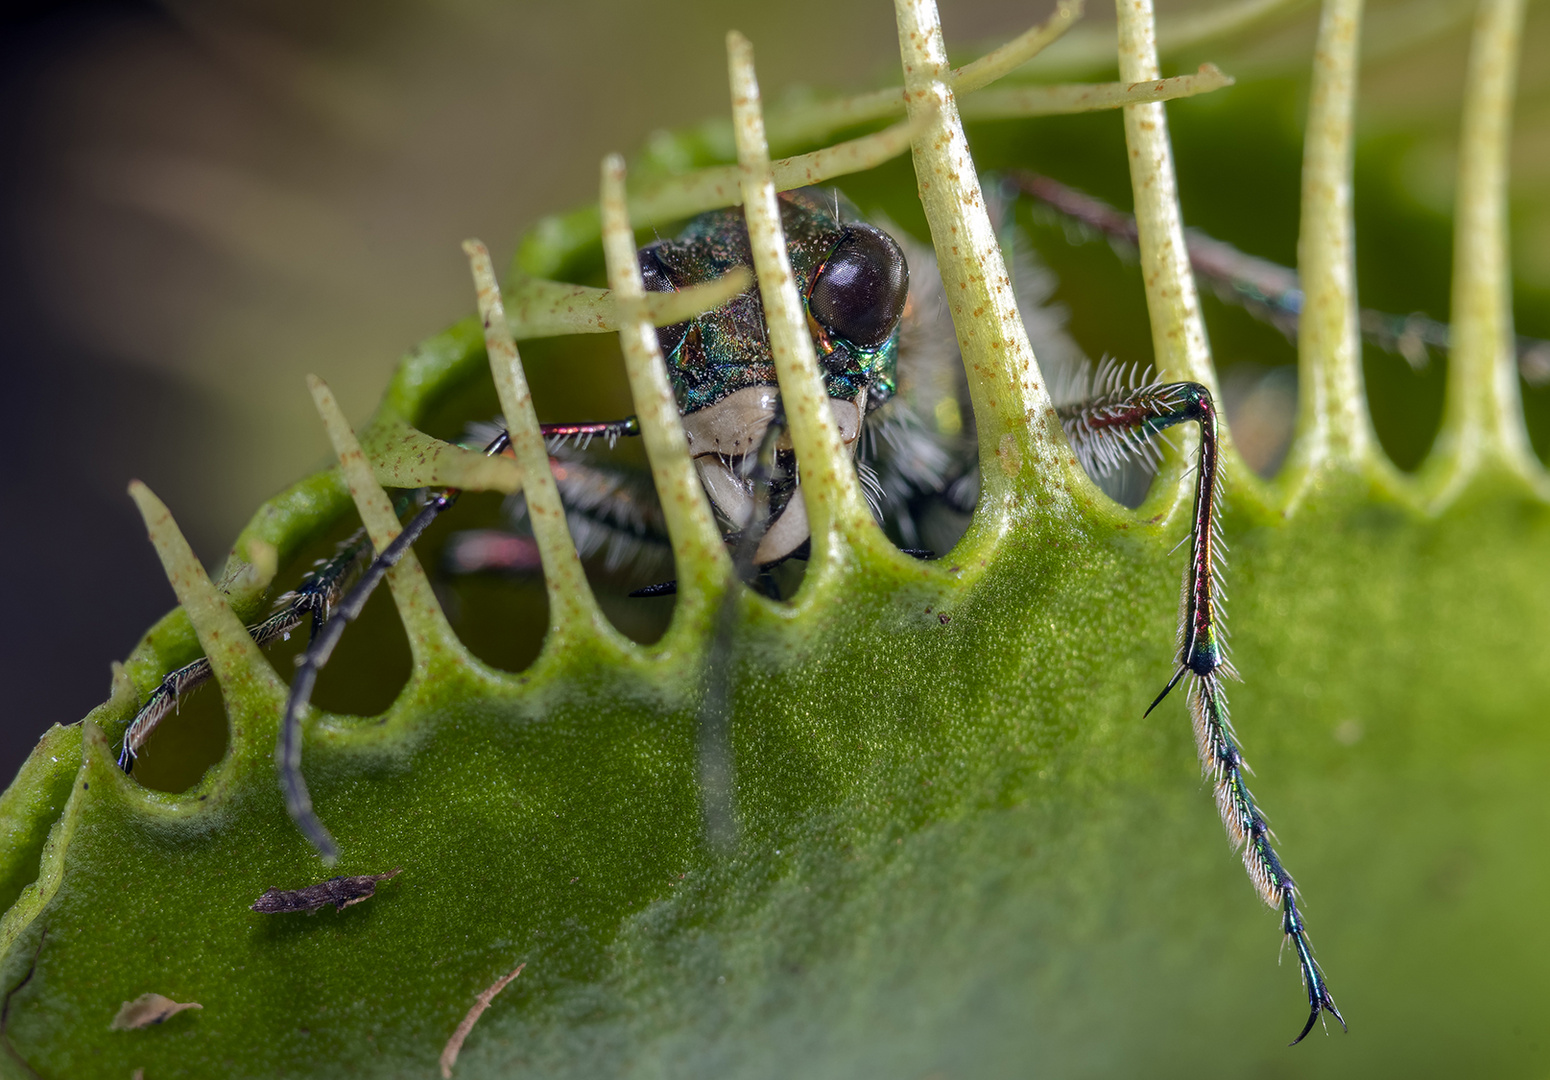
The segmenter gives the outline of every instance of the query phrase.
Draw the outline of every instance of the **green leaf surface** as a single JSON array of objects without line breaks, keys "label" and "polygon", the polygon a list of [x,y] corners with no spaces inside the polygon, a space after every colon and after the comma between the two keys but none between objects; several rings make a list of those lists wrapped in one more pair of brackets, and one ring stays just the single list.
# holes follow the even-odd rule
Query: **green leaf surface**
[{"label": "green leaf surface", "polygon": [[[1161,528],[1117,532],[1099,516],[1054,526],[1029,510],[972,584],[942,589],[864,567],[788,616],[759,603],[741,625],[736,672],[740,846],[723,860],[700,849],[693,718],[680,665],[621,671],[598,655],[568,655],[535,680],[462,665],[379,721],[327,720],[309,732],[308,777],[352,874],[405,868],[371,900],[338,913],[265,917],[247,908],[268,886],[301,887],[324,876],[282,809],[260,736],[241,772],[180,797],[149,794],[116,770],[107,740],[94,727],[38,893],[29,891],[10,920],[9,985],[36,969],[10,1002],[10,1042],[40,1075],[426,1075],[477,991],[520,962],[528,966],[474,1033],[457,1075],[870,1075],[1064,1075],[1126,1071],[1140,1061],[1196,1075],[1235,1075],[1259,1067],[1326,1075],[1512,1073],[1528,1063],[1550,981],[1550,937],[1534,903],[1550,872],[1541,837],[1550,814],[1539,783],[1550,755],[1541,702],[1550,520],[1543,507],[1499,496],[1431,522],[1348,492],[1305,507],[1285,523],[1234,518],[1239,723],[1315,919],[1316,939],[1353,1032],[1287,1051],[1301,1008],[1294,970],[1275,966],[1276,917],[1258,906],[1222,843],[1177,701],[1140,720],[1138,707],[1167,672],[1172,590]],[[145,1032],[109,1031],[118,1004],[150,990],[205,1006]]]}]

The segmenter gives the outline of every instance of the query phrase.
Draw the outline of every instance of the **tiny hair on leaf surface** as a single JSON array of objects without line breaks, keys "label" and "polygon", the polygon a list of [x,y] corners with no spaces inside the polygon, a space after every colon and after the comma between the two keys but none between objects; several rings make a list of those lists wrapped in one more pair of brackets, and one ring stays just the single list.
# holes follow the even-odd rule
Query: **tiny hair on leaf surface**
[{"label": "tiny hair on leaf surface", "polygon": [[[1550,874],[1550,735],[1541,706],[1550,688],[1550,487],[1525,431],[1513,341],[1504,184],[1522,3],[1482,0],[1464,109],[1452,309],[1440,434],[1414,473],[1385,455],[1382,394],[1415,374],[1363,355],[1356,266],[1399,279],[1416,270],[1354,247],[1363,211],[1356,95],[1362,5],[1241,2],[1205,18],[1122,10],[1119,55],[1085,63],[1073,5],[983,63],[949,64],[934,4],[899,0],[902,93],[779,98],[751,40],[731,35],[726,119],[603,161],[600,197],[526,231],[503,281],[510,245],[469,242],[469,316],[405,356],[372,417],[355,427],[321,378],[310,388],[340,461],[261,507],[219,574],[200,565],[168,505],[137,481],[131,492],[179,604],[116,672],[112,697],[78,725],[52,730],[2,797],[0,984],[7,988],[0,1076],[406,1076],[809,1075],[1517,1075],[1535,1064],[1550,978],[1550,934],[1535,899]],[[919,420],[968,447],[959,539],[909,544],[856,463],[870,452],[831,387],[868,377],[891,337],[815,291],[822,269],[897,242],[914,285],[938,275],[936,339],[962,359],[962,392]],[[1214,138],[1270,147],[1303,178],[1299,205],[1251,206],[1301,251],[1295,344],[1196,286],[1185,228],[1222,228],[1192,189],[1227,204],[1244,182],[1207,173],[1188,155]],[[756,302],[778,398],[751,406],[766,426],[735,458],[686,404],[684,340],[706,349],[716,313]],[[407,644],[409,678],[385,712],[358,717],[310,695],[366,624],[329,620],[376,566]],[[1267,480],[1250,467],[1235,431],[1233,341],[1254,341],[1298,375],[1286,462]],[[172,749],[161,721],[199,696],[224,708],[227,751],[183,792],[156,791],[125,767]],[[583,334],[618,336],[631,415],[555,415],[543,393]],[[1137,265],[1072,245],[1017,185],[1048,175],[1133,217]],[[745,205],[747,266],[720,266],[664,301],[669,257],[734,218],[692,216]],[[527,538],[504,577],[456,578],[441,555],[499,509]],[[469,610],[532,584],[507,621],[542,643],[515,672],[480,659]],[[661,576],[636,580],[587,548],[599,529],[636,527],[666,553]],[[649,521],[576,500],[627,455],[656,498]],[[1317,53],[1311,76],[1267,75],[1227,31],[1275,48],[1296,19]],[[760,529],[797,505],[809,533],[764,567]],[[1072,341],[1112,360],[1074,371],[1075,405],[1058,383],[1064,305]],[[197,1015],[110,1031],[115,1009],[152,997]],[[1156,476],[1128,506],[1098,487],[1141,457]],[[809,266],[800,232],[830,205],[841,237]],[[437,519],[391,568],[370,562],[429,505]],[[664,604],[655,637],[628,629],[632,603]],[[746,486],[748,514],[707,493],[708,477]],[[1266,103],[1309,116],[1295,136],[1265,121]],[[1250,255],[1287,260],[1229,228],[1220,238]],[[671,578],[673,601],[623,597]],[[846,352],[846,319],[872,349]],[[609,378],[575,363],[565,380]]]}]

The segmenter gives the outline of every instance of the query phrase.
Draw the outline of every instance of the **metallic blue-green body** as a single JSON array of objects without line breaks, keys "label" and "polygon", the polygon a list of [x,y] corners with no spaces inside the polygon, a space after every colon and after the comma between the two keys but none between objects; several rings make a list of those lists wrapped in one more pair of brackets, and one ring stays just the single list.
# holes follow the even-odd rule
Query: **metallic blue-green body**
[{"label": "metallic blue-green body", "polygon": [[[775,385],[777,378],[765,328],[762,302],[756,284],[721,307],[697,317],[671,332],[678,341],[664,353],[680,411],[686,415],[707,407],[748,386]],[[714,279],[737,266],[753,267],[747,228],[741,207],[699,215],[675,238],[649,245],[641,254],[653,253],[674,290]],[[813,282],[846,233],[846,222],[858,219],[852,207],[833,193],[806,189],[780,194],[779,201],[792,269],[806,309]],[[869,411],[892,397],[896,391],[897,330],[876,348],[864,349],[822,330],[809,314],[829,396],[849,400],[867,392]]]}]

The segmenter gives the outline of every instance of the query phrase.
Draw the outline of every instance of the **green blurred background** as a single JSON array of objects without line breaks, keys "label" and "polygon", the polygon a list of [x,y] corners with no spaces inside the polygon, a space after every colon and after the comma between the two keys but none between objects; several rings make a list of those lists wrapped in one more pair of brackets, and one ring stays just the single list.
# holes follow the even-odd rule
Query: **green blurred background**
[{"label": "green blurred background", "polygon": [[[27,3],[7,8],[0,54],[0,145],[4,145],[0,328],[8,416],[3,435],[13,488],[0,524],[0,567],[10,608],[0,644],[0,771],[9,776],[44,727],[75,721],[108,693],[108,668],[173,601],[123,489],[137,475],[162,494],[212,569],[247,516],[267,496],[329,458],[301,377],[315,371],[331,382],[353,421],[364,421],[400,352],[471,310],[471,291],[458,241],[478,234],[504,262],[525,225],[593,198],[602,154],[639,149],[654,129],[682,127],[725,111],[724,32],[735,26],[754,40],[767,99],[805,85],[829,92],[881,85],[898,62],[891,10],[883,3],[686,4],[438,2],[334,3],[255,0],[218,3]],[[1387,310],[1447,316],[1455,136],[1472,6],[1451,0],[1390,1],[1369,10],[1356,166],[1361,301]],[[1170,75],[1210,58],[1240,79],[1230,91],[1170,106],[1186,220],[1257,255],[1294,263],[1305,76],[1317,10],[1307,6],[1238,38],[1189,51],[1164,65]],[[1518,330],[1550,338],[1550,64],[1550,4],[1531,4],[1514,145],[1513,228]],[[1061,280],[1059,297],[1086,352],[1144,361],[1151,355],[1138,270],[1100,242],[1077,246],[1024,210],[1020,219]],[[972,129],[981,166],[1028,165],[1128,207],[1120,116],[1110,114]],[[1443,363],[1416,374],[1399,357],[1368,350],[1369,396],[1383,442],[1400,466],[1412,468],[1428,448],[1440,410]],[[611,340],[527,349],[540,415],[549,420],[626,407]],[[1206,315],[1223,372],[1266,372],[1294,362],[1295,350],[1276,332],[1208,297]],[[966,57],[1044,17],[1048,4],[944,2],[947,38]],[[886,206],[909,228],[910,168],[902,161],[846,185],[863,207]],[[535,601],[519,584],[464,596],[467,618],[495,628],[508,601]],[[1550,449],[1550,389],[1524,391],[1537,449]],[[533,627],[480,654],[512,668],[537,648]],[[360,638],[358,665],[396,671],[393,647]],[[382,677],[380,700],[319,701],[368,711],[385,706],[398,682]],[[207,693],[205,726],[219,754],[219,700]],[[577,378],[585,355],[603,366],[604,381]],[[487,499],[463,523],[496,515]],[[1100,2],[1087,22],[1113,21]]]}]

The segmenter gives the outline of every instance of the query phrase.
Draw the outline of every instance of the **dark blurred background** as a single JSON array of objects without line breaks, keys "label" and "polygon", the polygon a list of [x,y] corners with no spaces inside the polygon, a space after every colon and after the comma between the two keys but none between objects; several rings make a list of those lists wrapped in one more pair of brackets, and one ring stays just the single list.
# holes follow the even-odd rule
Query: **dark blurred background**
[{"label": "dark blurred background", "polygon": [[[203,3],[35,2],[0,8],[0,374],[5,390],[4,456],[12,489],[0,525],[0,570],[8,603],[0,649],[0,774],[9,777],[48,724],[74,722],[108,694],[108,661],[123,657],[173,599],[124,488],[136,476],[162,495],[211,569],[261,500],[328,459],[302,378],[311,370],[330,380],[353,422],[366,420],[398,354],[472,309],[460,239],[481,235],[503,263],[526,223],[592,199],[601,155],[638,149],[652,129],[681,127],[725,111],[724,31],[735,26],[753,38],[768,99],[799,83],[835,91],[881,84],[898,56],[889,4],[798,0],[768,7],[710,0],[678,5],[583,2],[504,5],[488,0],[313,4],[296,0],[231,0]],[[1374,6],[1368,25],[1358,161],[1359,253],[1363,302],[1446,316],[1454,151],[1470,4],[1391,2]],[[1311,7],[1252,34],[1180,57],[1167,74],[1213,58],[1241,82],[1217,98],[1172,106],[1187,220],[1268,258],[1294,260],[1300,129],[1314,13]],[[1550,17],[1543,2],[1531,9],[1514,148],[1514,246],[1519,330],[1550,337],[1550,70]],[[1136,273],[1099,243],[1071,249],[1046,228],[1043,239],[1085,349],[1144,360],[1149,350]],[[973,134],[985,160],[1029,163],[1128,206],[1118,114]],[[1428,446],[1440,401],[1442,362],[1418,375],[1384,355],[1367,358],[1380,434],[1400,465],[1411,468]],[[969,54],[1044,17],[1047,3],[943,2],[948,39]],[[1221,364],[1284,368],[1296,354],[1276,333],[1208,300],[1213,341]],[[1529,389],[1526,401],[1541,453],[1550,421],[1547,394]],[[1117,334],[1113,303],[1129,305]]]}]

